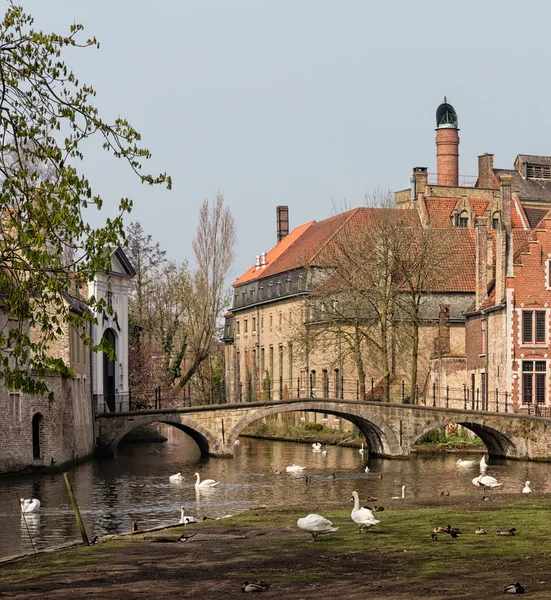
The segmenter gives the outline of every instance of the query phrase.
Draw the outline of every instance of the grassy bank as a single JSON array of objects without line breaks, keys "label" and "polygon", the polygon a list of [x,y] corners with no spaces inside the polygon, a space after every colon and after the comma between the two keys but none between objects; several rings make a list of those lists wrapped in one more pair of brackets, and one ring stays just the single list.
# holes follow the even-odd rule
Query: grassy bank
[{"label": "grassy bank", "polygon": [[[533,598],[551,598],[551,578],[548,574],[550,523],[547,514],[550,498],[519,498],[512,495],[496,495],[493,502],[483,502],[479,494],[425,502],[388,500],[377,526],[362,535],[351,519],[346,500],[339,506],[316,502],[306,508],[298,507],[259,509],[220,521],[207,521],[197,525],[119,538],[91,547],[28,558],[0,566],[0,591],[9,592],[12,598],[73,598],[88,594],[101,599],[124,593],[126,598],[216,598],[240,598],[242,581],[262,578],[272,585],[264,596],[291,599],[363,598],[393,600],[413,599],[428,595],[435,600],[447,598],[485,600],[500,595],[505,584],[520,581]],[[310,536],[297,528],[295,520],[308,512],[318,512],[331,519],[340,530],[313,543]],[[449,535],[441,535],[436,542],[429,537],[432,529],[449,523],[463,532],[455,542]],[[518,535],[510,537],[496,535],[496,529],[515,526]],[[488,535],[475,535],[476,527],[485,527]],[[192,536],[184,543],[176,541],[182,533]]]}]

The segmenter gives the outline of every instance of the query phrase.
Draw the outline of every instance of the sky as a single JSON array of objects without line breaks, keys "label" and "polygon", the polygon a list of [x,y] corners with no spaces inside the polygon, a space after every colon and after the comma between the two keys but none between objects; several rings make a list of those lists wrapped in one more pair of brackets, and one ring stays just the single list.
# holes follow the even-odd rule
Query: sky
[{"label": "sky", "polygon": [[92,85],[97,92],[96,103],[106,120],[124,116],[142,134],[143,143],[154,155],[147,165],[149,172],[167,171],[173,178],[173,190],[142,186],[124,164],[91,145],[82,168],[105,201],[104,218],[117,207],[120,197],[133,197],[135,207],[126,222],[139,221],[175,262],[194,261],[191,242],[196,232],[200,204],[221,192],[235,219],[237,233],[236,258],[228,279],[232,282],[254,263],[256,255],[269,251],[276,243],[276,205],[288,205],[291,229],[305,222],[325,219],[344,206],[362,206],[365,196],[376,190],[405,189],[414,166],[423,166],[435,173],[435,111],[445,95],[457,111],[460,130],[460,175],[476,175],[478,154],[494,152],[496,168],[511,168],[518,153],[551,155],[550,66],[551,50],[551,2],[498,0],[449,2],[426,0],[143,0],[19,0],[23,7],[35,17],[35,28],[62,33],[75,21],[84,25],[86,37],[97,36],[101,48],[72,51],[65,59],[80,79]]}]

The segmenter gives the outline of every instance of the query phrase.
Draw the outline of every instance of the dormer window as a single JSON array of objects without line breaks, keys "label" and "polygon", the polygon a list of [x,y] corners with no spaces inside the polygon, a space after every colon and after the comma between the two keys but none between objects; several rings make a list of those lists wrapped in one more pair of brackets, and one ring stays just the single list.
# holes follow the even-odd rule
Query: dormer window
[{"label": "dormer window", "polygon": [[498,212],[495,212],[492,217],[492,228],[493,230],[497,230],[499,227],[499,223],[500,221]]},{"label": "dormer window", "polygon": [[532,164],[528,163],[526,166],[526,179],[538,179],[551,180],[551,165],[546,165]]},{"label": "dormer window", "polygon": [[463,211],[460,213],[456,213],[455,218],[455,226],[461,228],[468,228],[469,220],[469,216],[467,211]]}]

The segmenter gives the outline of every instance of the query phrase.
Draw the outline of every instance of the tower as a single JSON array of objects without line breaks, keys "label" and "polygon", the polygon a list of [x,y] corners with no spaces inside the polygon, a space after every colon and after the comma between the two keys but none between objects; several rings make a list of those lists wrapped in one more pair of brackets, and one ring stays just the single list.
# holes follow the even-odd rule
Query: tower
[{"label": "tower", "polygon": [[458,186],[458,180],[459,148],[458,123],[458,119],[454,108],[447,101],[445,96],[444,101],[438,108],[436,112],[436,121],[437,125],[436,130],[437,166],[437,184],[445,186]]}]

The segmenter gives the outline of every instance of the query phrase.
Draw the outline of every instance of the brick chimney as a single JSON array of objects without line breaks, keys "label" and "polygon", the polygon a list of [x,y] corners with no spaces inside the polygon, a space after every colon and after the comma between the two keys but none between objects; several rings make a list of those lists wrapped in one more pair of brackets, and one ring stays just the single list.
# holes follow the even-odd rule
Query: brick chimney
[{"label": "brick chimney", "polygon": [[493,164],[494,154],[483,153],[485,154],[478,156],[478,187],[483,188],[494,188],[496,187],[493,175]]},{"label": "brick chimney", "polygon": [[512,226],[511,221],[512,199],[512,193],[511,189],[512,175],[507,173],[503,173],[499,175],[500,187],[500,197],[502,221],[508,233],[510,233]]},{"label": "brick chimney", "polygon": [[279,243],[282,239],[288,235],[289,231],[289,225],[288,206],[276,206],[277,230],[277,242]]},{"label": "brick chimney", "polygon": [[427,167],[415,167],[413,170],[411,200],[413,201],[417,200],[418,196],[420,193],[424,194],[427,185],[428,177]]},{"label": "brick chimney", "polygon": [[497,306],[501,305],[505,295],[506,269],[506,245],[507,233],[504,226],[500,224],[496,232],[496,258],[495,281],[495,305]]},{"label": "brick chimney", "polygon": [[478,310],[486,298],[488,286],[488,271],[487,267],[488,257],[488,219],[485,217],[477,217],[475,221],[476,264],[476,291],[475,308]]},{"label": "brick chimney", "polygon": [[436,132],[437,162],[437,184],[445,186],[458,186],[459,158],[459,154],[458,117],[453,107],[444,97],[444,101],[438,108],[436,114],[436,121],[437,125]]}]

